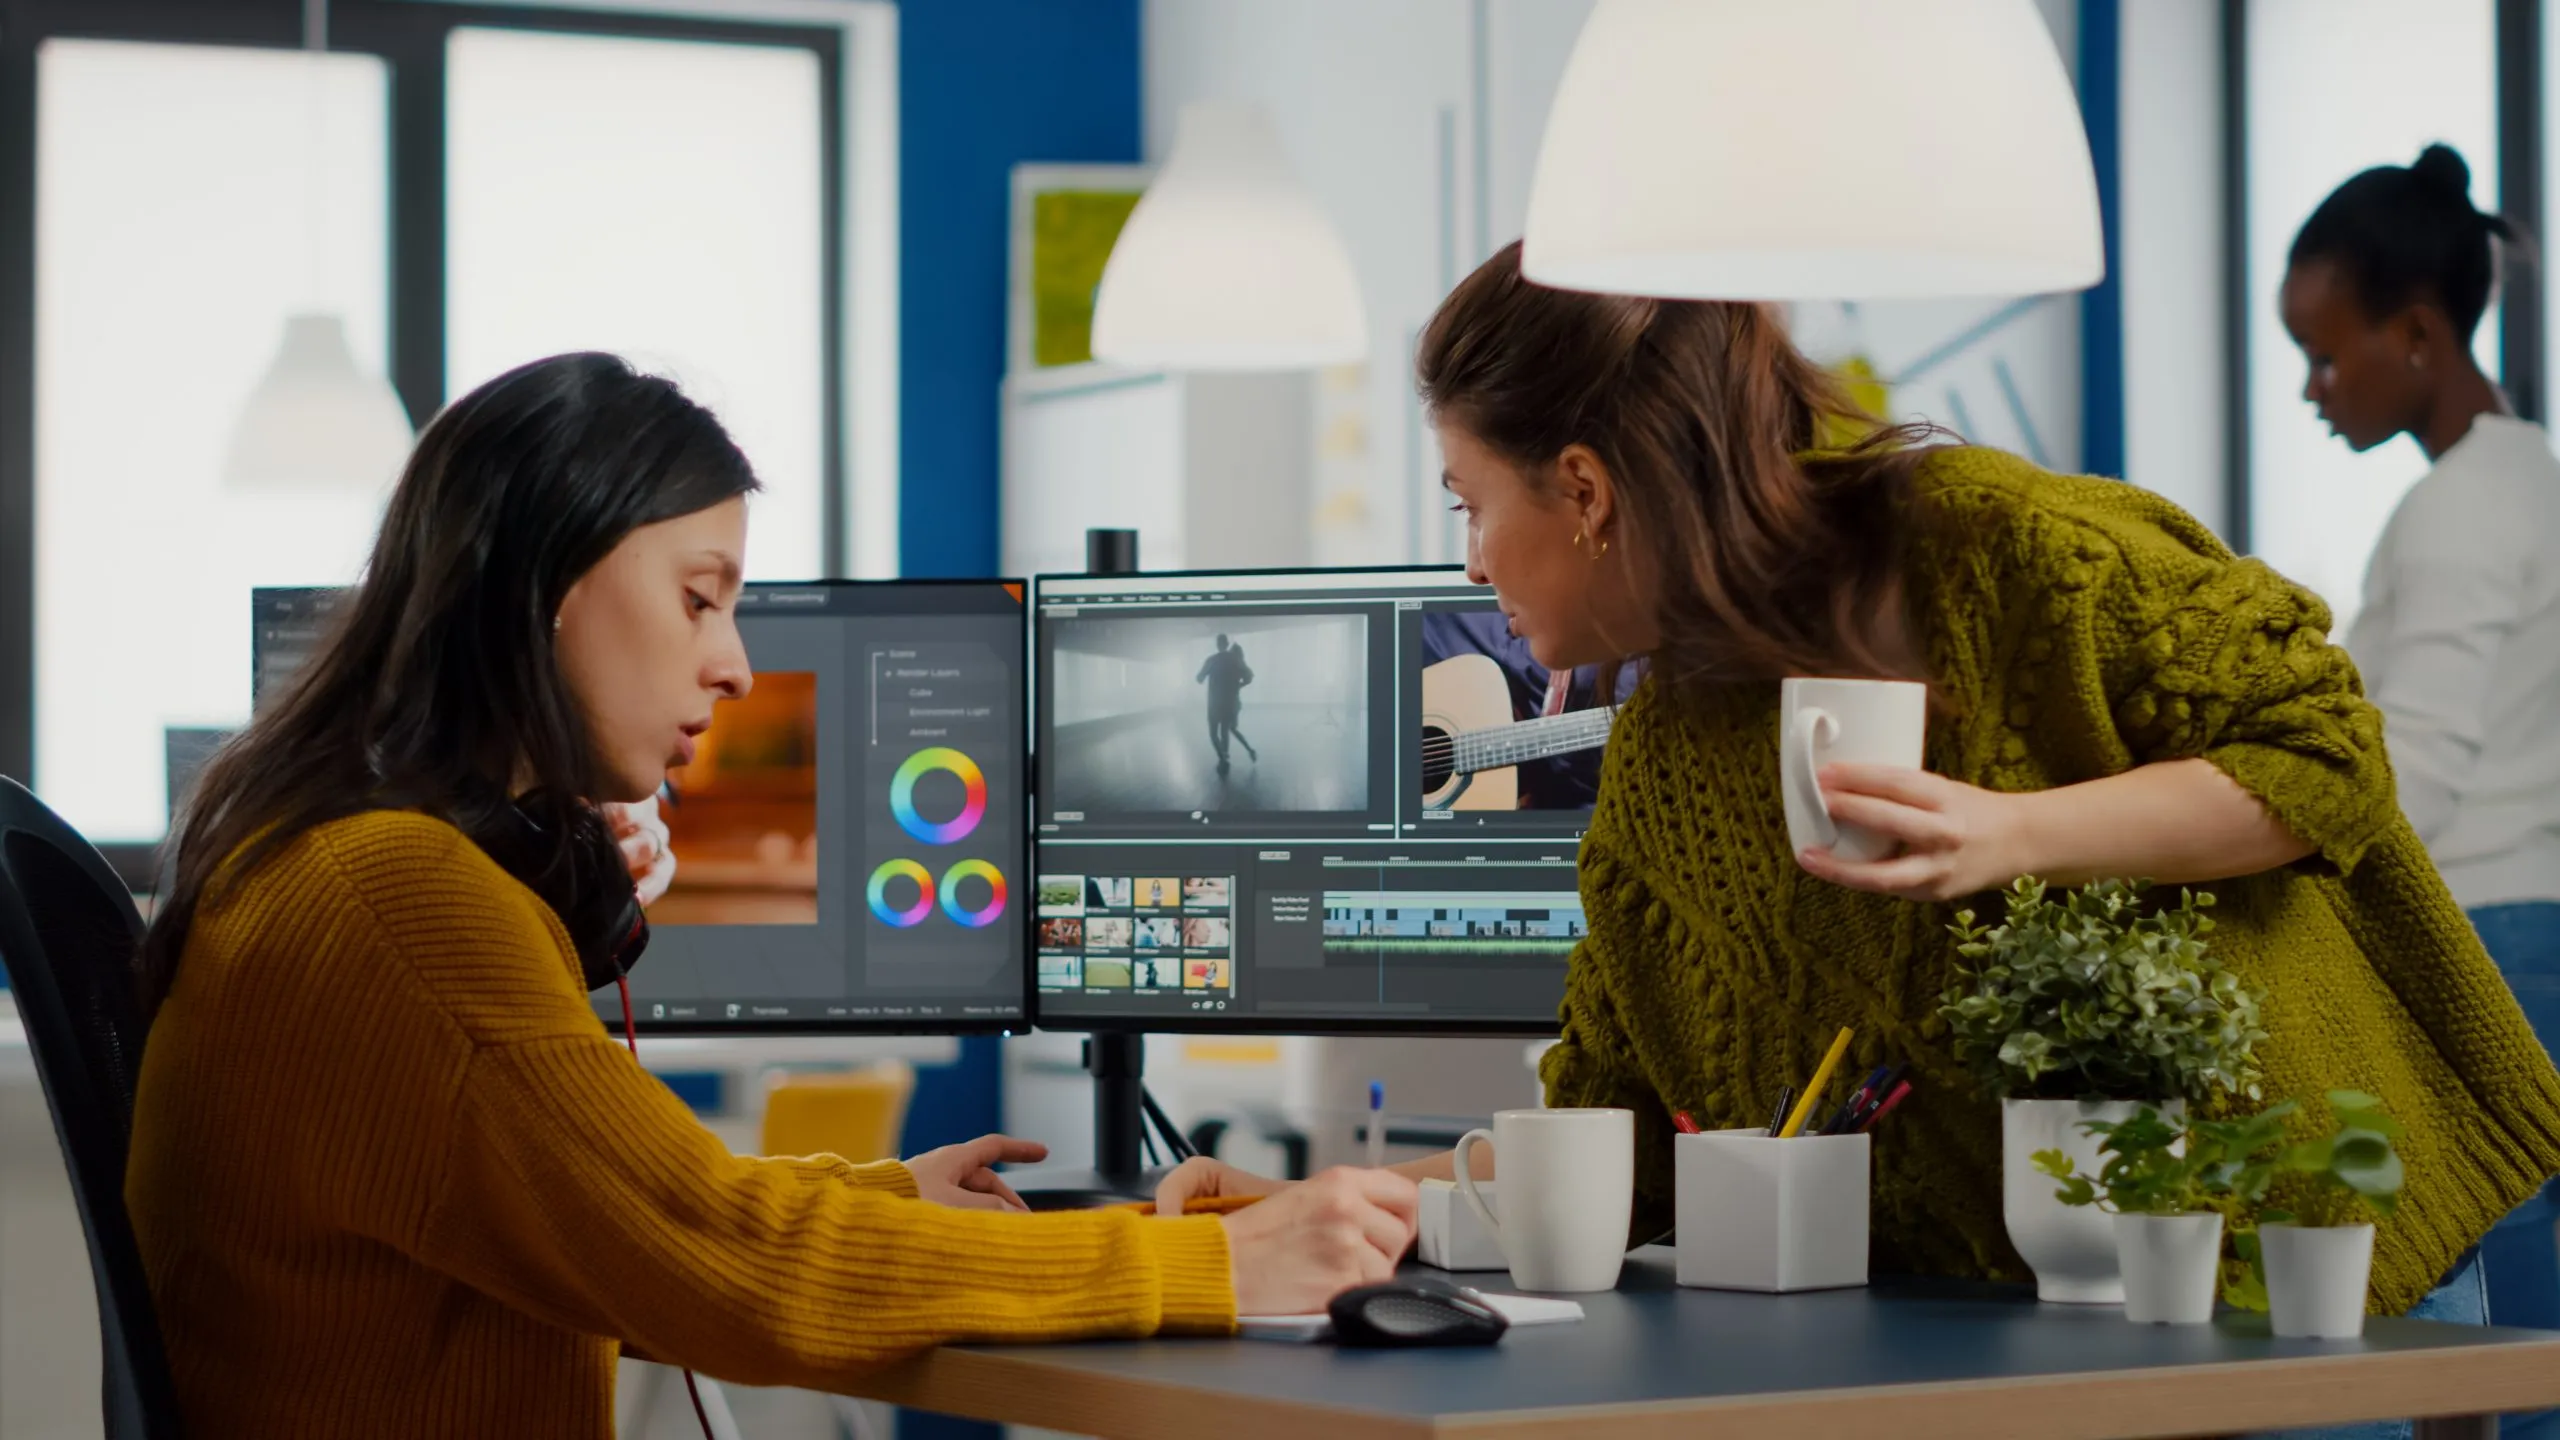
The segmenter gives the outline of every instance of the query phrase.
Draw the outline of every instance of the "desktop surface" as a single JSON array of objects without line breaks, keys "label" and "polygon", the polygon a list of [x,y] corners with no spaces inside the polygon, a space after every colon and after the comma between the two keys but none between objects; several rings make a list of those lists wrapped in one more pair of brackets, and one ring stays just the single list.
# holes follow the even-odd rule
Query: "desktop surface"
[{"label": "desktop surface", "polygon": [[1597,786],[1611,709],[1593,671],[1551,676],[1510,633],[1491,593],[1452,569],[1043,577],[1034,594],[1035,982],[1044,1027],[1098,1029],[1552,1033],[1569,955],[1583,932],[1575,859]]},{"label": "desktop surface", "polygon": [[[950,1347],[865,1379],[863,1394],[904,1404],[1105,1435],[1663,1435],[2149,1435],[2217,1433],[2418,1413],[2440,1415],[2560,1403],[2560,1334],[2377,1318],[2358,1342],[2275,1340],[2263,1316],[2226,1314],[2208,1326],[2132,1326],[2116,1308],[2038,1305],[2028,1287],[1913,1281],[1784,1296],[1677,1288],[1672,1250],[1650,1246],[1631,1255],[1617,1291],[1581,1295],[1583,1322],[1514,1328],[1496,1347],[1378,1352],[1262,1341],[1180,1339],[1032,1347]],[[1506,1273],[1457,1276],[1486,1290],[1511,1291]]]},{"label": "desktop surface", "polygon": [[[736,620],[757,680],[747,697],[721,701],[691,763],[670,773],[658,804],[677,863],[671,888],[649,907],[651,944],[628,978],[638,1029],[660,1033],[915,1033],[1020,1030],[1028,1023],[1022,586],[981,582],[754,582],[740,593]],[[264,589],[255,593],[257,694],[268,702],[322,640],[341,591]],[[620,999],[609,989],[594,997],[600,1016],[619,1024]]]}]

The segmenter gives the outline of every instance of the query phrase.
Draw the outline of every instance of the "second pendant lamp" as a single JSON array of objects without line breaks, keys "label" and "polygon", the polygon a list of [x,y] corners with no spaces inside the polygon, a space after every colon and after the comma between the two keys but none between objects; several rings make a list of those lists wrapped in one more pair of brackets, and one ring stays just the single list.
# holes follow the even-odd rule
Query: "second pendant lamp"
[{"label": "second pendant lamp", "polygon": [[2091,157],[2070,79],[2033,0],[1599,0],[1571,55],[1544,133],[1524,229],[1523,270],[1530,279],[1563,288],[1670,298],[1788,300],[2020,295],[2086,288],[2103,278],[2104,257]]},{"label": "second pendant lamp", "polygon": [[1200,104],[1182,109],[1171,155],[1128,219],[1106,263],[1095,301],[1091,346],[1097,359],[1129,365],[1183,370],[1270,370],[1307,368],[1357,361],[1368,354],[1365,314],[1349,255],[1338,232],[1292,170],[1268,119],[1251,107]]}]

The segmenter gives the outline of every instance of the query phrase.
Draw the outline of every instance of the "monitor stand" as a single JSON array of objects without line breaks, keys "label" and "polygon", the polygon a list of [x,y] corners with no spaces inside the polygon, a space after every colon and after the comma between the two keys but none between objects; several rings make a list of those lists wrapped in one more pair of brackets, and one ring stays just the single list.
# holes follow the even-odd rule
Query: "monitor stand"
[{"label": "monitor stand", "polygon": [[[1141,1166],[1142,1135],[1146,1122],[1143,1076],[1145,1035],[1135,1031],[1090,1034],[1084,1046],[1085,1067],[1093,1080],[1095,1164],[1089,1171],[1069,1168],[1031,1170],[1007,1179],[1033,1210],[1092,1208],[1153,1198],[1154,1187],[1164,1172]],[[1137,531],[1121,529],[1090,529],[1087,533],[1087,569],[1090,574],[1130,574],[1139,571]]]},{"label": "monitor stand", "polygon": [[1141,1162],[1142,1133],[1146,1122],[1143,1079],[1145,1035],[1131,1031],[1091,1034],[1084,1043],[1084,1065],[1093,1082],[1095,1165],[1092,1169],[1059,1168],[1030,1170],[1006,1177],[1032,1210],[1083,1209],[1151,1199],[1167,1168],[1147,1168]]}]

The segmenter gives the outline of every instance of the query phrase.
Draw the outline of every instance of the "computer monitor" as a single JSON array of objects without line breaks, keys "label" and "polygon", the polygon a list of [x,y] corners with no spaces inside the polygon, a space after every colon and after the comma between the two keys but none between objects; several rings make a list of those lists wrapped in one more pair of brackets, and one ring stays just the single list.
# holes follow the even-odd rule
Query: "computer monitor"
[{"label": "computer monitor", "polygon": [[[934,1033],[1025,1029],[1027,996],[1023,586],[990,581],[753,583],[741,592],[736,616],[757,681],[746,698],[721,702],[692,762],[671,774],[660,800],[677,863],[672,887],[649,907],[653,939],[629,978],[637,1026],[661,1033]],[[261,590],[255,593],[258,694],[267,698],[322,639],[336,591]],[[618,997],[598,994],[599,1014],[619,1023]]]},{"label": "computer monitor", "polygon": [[1042,1028],[1319,1032],[1552,1033],[1570,953],[1585,930],[1575,871],[1614,705],[1593,670],[1553,677],[1511,633],[1491,594],[1454,569],[1045,577],[1035,589],[1035,981]]}]

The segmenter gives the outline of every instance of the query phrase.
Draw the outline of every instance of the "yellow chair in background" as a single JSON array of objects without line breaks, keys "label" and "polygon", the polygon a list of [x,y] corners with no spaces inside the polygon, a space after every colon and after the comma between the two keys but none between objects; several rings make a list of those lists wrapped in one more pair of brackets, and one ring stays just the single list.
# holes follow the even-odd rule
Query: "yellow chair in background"
[{"label": "yellow chair in background", "polygon": [[904,1118],[915,1080],[911,1066],[893,1059],[846,1072],[777,1072],[767,1083],[759,1149],[765,1155],[795,1156],[828,1153],[857,1164],[897,1157]]}]

